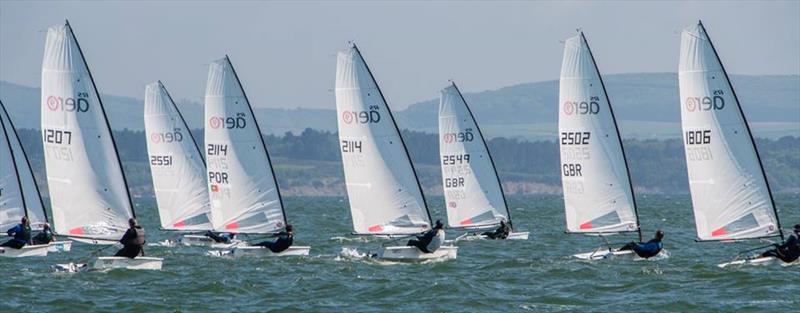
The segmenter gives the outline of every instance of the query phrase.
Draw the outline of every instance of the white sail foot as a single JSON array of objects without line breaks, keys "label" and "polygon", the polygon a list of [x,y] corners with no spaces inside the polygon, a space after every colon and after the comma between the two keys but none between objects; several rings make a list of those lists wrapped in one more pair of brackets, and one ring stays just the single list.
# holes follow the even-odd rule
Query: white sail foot
[{"label": "white sail foot", "polygon": [[418,248],[409,246],[391,246],[387,247],[382,247],[377,254],[376,258],[383,260],[394,261],[405,261],[410,262],[432,260],[439,260],[456,259],[457,255],[458,247],[454,246],[443,246],[432,253],[425,253],[419,250]]},{"label": "white sail foot", "polygon": [[9,247],[0,247],[0,257],[18,258],[19,257],[42,257],[46,256],[48,251],[49,245],[27,245],[20,249],[16,249]]}]

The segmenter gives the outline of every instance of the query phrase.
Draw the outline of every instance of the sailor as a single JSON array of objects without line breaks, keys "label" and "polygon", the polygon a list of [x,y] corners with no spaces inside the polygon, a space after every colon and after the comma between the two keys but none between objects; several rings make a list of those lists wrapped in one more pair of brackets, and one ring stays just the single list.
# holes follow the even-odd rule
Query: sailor
[{"label": "sailor", "polygon": [[129,221],[130,227],[119,241],[124,246],[113,256],[119,256],[123,257],[134,258],[140,255],[143,255],[143,247],[145,243],[145,231],[133,217]]},{"label": "sailor", "polygon": [[273,235],[278,238],[275,242],[269,241],[264,241],[254,245],[255,246],[262,246],[268,248],[271,252],[276,253],[282,252],[288,249],[293,243],[293,229],[292,225],[287,225],[284,231],[279,232]]},{"label": "sailor", "polygon": [[485,236],[490,239],[506,239],[511,231],[511,229],[508,225],[505,220],[501,220],[500,222],[500,226],[494,231],[489,232],[485,232],[481,235]]},{"label": "sailor", "polygon": [[797,239],[800,238],[800,224],[794,225],[794,234],[789,236],[782,244],[774,244],[775,248],[767,251],[761,254],[761,257],[774,257],[779,259],[786,263],[790,263],[796,261],[800,256],[800,241]]},{"label": "sailor", "polygon": [[645,243],[641,243],[631,242],[620,248],[619,251],[632,250],[640,257],[645,258],[649,258],[655,256],[659,254],[663,248],[662,240],[664,236],[664,232],[661,230],[657,230],[654,238],[649,241]]},{"label": "sailor", "polygon": [[44,223],[43,228],[37,235],[32,238],[32,244],[37,245],[48,244],[56,239],[48,223]]},{"label": "sailor", "polygon": [[416,239],[409,240],[406,246],[410,246],[417,247],[421,251],[425,253],[433,253],[444,243],[445,237],[445,233],[443,229],[443,225],[440,220],[437,220],[434,227],[429,231],[425,233],[421,236],[416,236]]},{"label": "sailor", "polygon": [[217,243],[232,243],[230,242],[236,239],[236,234],[228,232],[220,233],[215,233],[209,230],[205,234],[205,235],[213,240]]},{"label": "sailor", "polygon": [[10,247],[16,249],[20,249],[31,242],[31,230],[30,225],[26,217],[21,217],[21,223],[15,226],[7,231],[7,235],[14,238],[0,245],[0,246],[5,247]]}]

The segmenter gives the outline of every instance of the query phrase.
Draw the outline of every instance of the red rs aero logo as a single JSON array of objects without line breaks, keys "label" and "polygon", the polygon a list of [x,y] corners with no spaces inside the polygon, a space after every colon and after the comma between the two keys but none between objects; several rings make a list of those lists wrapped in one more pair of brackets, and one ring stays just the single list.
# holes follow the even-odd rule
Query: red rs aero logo
[{"label": "red rs aero logo", "polygon": [[48,96],[46,102],[46,106],[49,111],[76,112],[86,112],[89,110],[90,106],[88,99],[88,93],[83,92],[79,92],[77,98],[73,98],[71,97],[65,98],[54,96]]},{"label": "red rs aero logo", "polygon": [[342,118],[343,120],[346,124],[350,124],[352,123],[354,119],[354,115],[352,112],[348,111],[344,111],[342,114]]}]

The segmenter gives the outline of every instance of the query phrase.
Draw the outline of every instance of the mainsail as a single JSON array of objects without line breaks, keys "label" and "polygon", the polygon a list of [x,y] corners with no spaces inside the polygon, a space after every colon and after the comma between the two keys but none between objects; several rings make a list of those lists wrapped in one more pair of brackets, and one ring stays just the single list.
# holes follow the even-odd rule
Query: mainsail
[{"label": "mainsail", "polygon": [[56,232],[78,238],[118,240],[128,227],[128,218],[135,217],[124,174],[104,108],[80,48],[69,24],[48,28],[42,71],[41,129],[43,138],[46,169],[54,224]]},{"label": "mainsail", "polygon": [[205,148],[208,177],[208,188],[211,199],[211,213],[213,226],[215,230],[241,233],[272,233],[285,227],[286,223],[283,204],[266,146],[251,107],[232,65],[227,56],[210,64],[205,99]]},{"label": "mainsail", "polygon": [[355,233],[377,235],[414,234],[430,229],[430,217],[424,197],[409,156],[390,110],[370,71],[356,46],[354,44],[349,50],[338,52],[335,90],[337,107],[338,127],[343,166]]},{"label": "mainsail", "polygon": [[559,111],[559,140],[561,161],[561,172],[568,232],[581,233],[613,233],[639,231],[639,225],[635,201],[624,152],[613,112],[601,77],[584,35],[582,33],[566,40],[560,80]]},{"label": "mainsail", "polygon": [[26,154],[22,146],[15,128],[4,105],[0,101],[0,161],[0,199],[0,230],[4,231],[19,223],[22,217],[26,216],[34,229],[39,229],[47,220],[43,202]]},{"label": "mainsail", "polygon": [[484,138],[468,106],[458,88],[454,83],[441,91],[439,110],[439,145],[444,194],[449,226],[455,228],[477,228],[494,226],[504,220],[509,221],[510,217],[502,188]]},{"label": "mainsail", "polygon": [[697,235],[700,240],[726,240],[756,238],[780,235],[780,225],[772,197],[753,138],[728,77],[703,25],[699,23],[682,31],[679,70],[679,80],[683,137],[690,189],[692,197]]},{"label": "mainsail", "polygon": [[210,217],[210,208],[203,155],[196,143],[186,122],[164,86],[159,81],[147,85],[145,94],[144,117],[148,154],[154,189],[162,228],[172,230],[207,230],[212,228]]}]

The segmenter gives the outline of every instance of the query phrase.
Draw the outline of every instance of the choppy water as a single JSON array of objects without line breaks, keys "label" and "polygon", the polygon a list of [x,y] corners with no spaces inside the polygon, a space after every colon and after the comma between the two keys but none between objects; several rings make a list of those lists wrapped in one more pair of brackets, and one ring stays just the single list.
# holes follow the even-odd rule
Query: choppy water
[{"label": "choppy water", "polygon": [[[596,238],[565,235],[561,200],[557,197],[513,197],[509,199],[517,227],[533,232],[529,241],[479,241],[461,242],[457,260],[426,264],[380,264],[352,256],[378,248],[379,242],[350,241],[331,238],[348,234],[351,228],[347,203],[339,198],[288,198],[287,214],[297,230],[296,244],[312,246],[311,256],[306,258],[250,258],[230,259],[205,256],[203,248],[177,247],[147,247],[148,255],[165,257],[164,269],[158,272],[119,270],[107,272],[53,273],[50,264],[80,261],[98,247],[75,243],[72,253],[52,254],[46,258],[0,259],[0,312],[56,311],[60,312],[113,311],[150,312],[154,311],[215,312],[240,311],[508,311],[617,311],[721,311],[798,312],[800,303],[800,267],[765,266],[719,269],[715,264],[729,260],[734,252],[762,244],[757,242],[727,244],[694,242],[694,229],[688,196],[647,196],[639,198],[641,217],[648,238],[656,227],[665,229],[670,258],[657,261],[637,261],[622,259],[587,262],[568,258],[571,254],[589,251],[602,243]],[[174,237],[157,230],[157,216],[152,201],[139,201],[137,214],[148,231],[150,243]],[[786,226],[800,222],[800,195],[784,195],[776,197]],[[432,198],[436,216],[442,216],[441,198]],[[611,240],[621,242],[632,238],[621,236]],[[449,231],[450,239],[459,234]]]}]

